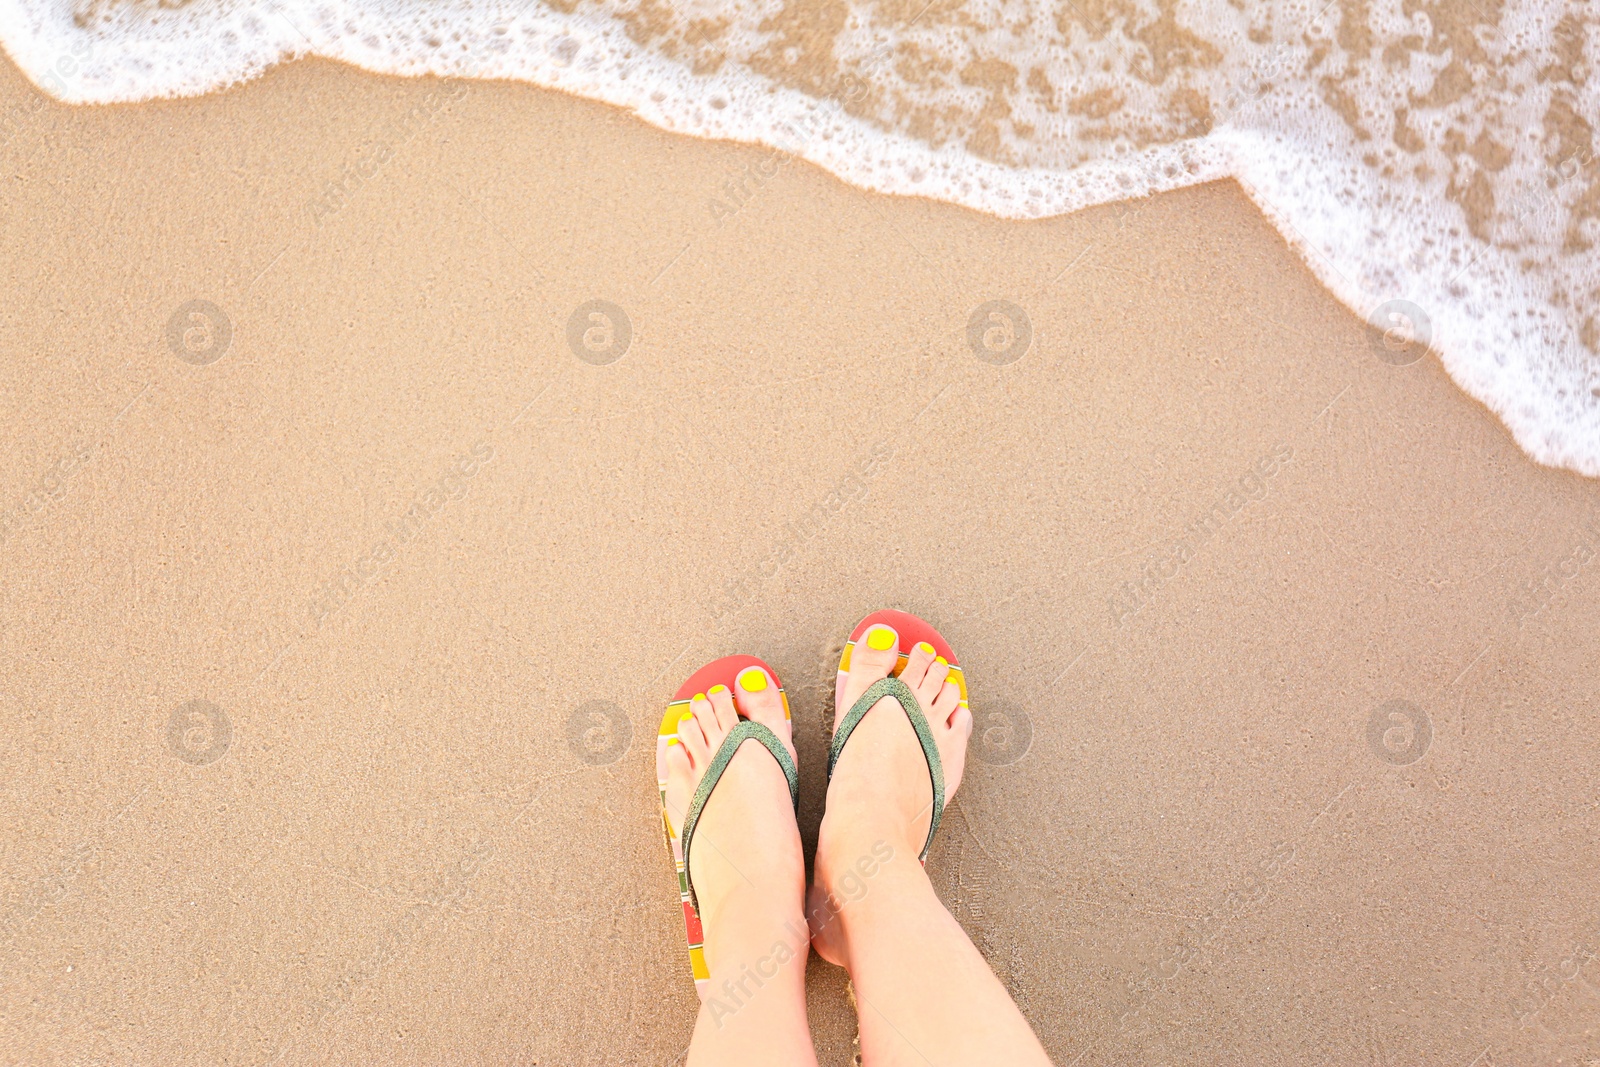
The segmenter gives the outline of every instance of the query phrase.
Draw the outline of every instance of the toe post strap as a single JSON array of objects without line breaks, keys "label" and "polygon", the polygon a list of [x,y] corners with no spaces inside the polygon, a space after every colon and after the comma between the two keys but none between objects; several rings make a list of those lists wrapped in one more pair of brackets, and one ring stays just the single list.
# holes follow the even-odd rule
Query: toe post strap
[{"label": "toe post strap", "polygon": [[868,688],[855,703],[835,731],[829,752],[828,773],[830,780],[839,756],[855,728],[876,703],[884,697],[892,697],[906,714],[919,740],[929,771],[933,791],[932,814],[928,834],[918,859],[924,863],[940,823],[945,803],[945,782],[941,758],[929,724],[914,693],[902,680],[892,676],[881,679]]},{"label": "toe post strap", "polygon": [[693,886],[690,863],[691,846],[695,830],[705,805],[734,755],[745,740],[755,740],[770,752],[785,774],[792,802],[798,809],[798,773],[795,763],[783,743],[770,728],[754,720],[741,719],[725,738],[701,779],[686,814],[680,836],[684,867],[690,901],[698,912],[698,903]]}]

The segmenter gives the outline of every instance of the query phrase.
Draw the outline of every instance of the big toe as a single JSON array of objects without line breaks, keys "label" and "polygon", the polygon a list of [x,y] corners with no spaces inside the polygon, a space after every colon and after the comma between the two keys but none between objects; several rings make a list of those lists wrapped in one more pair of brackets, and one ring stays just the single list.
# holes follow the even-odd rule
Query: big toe
[{"label": "big toe", "polygon": [[768,727],[784,742],[794,757],[790,716],[786,697],[774,678],[760,666],[750,666],[740,671],[735,681],[733,700],[740,715]]},{"label": "big toe", "polygon": [[874,683],[889,676],[897,665],[899,657],[899,637],[894,629],[884,624],[874,624],[857,638],[850,649],[848,672],[842,687],[838,690],[836,716],[842,719],[860,696]]}]

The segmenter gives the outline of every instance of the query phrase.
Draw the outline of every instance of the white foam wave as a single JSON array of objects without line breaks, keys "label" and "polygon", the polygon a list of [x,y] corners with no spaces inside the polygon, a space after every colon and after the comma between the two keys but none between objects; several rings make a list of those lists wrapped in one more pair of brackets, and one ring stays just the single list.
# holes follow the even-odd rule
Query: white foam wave
[{"label": "white foam wave", "polygon": [[275,0],[252,4],[213,0],[172,7],[144,1],[0,0],[0,43],[38,86],[67,102],[102,103],[204,93],[254,77],[275,63],[312,53],[388,74],[517,79],[622,106],[668,131],[772,144],[870,190],[935,197],[1008,218],[1037,218],[1224,177],[1236,177],[1326,286],[1388,339],[1374,351],[1398,363],[1432,347],[1454,379],[1500,417],[1537,461],[1600,476],[1600,167],[1595,161],[1600,92],[1590,75],[1600,57],[1600,16],[1553,0],[1505,0],[1494,19],[1447,0],[1285,0],[1241,10],[1224,0],[1101,0],[1083,9],[1031,0],[977,0],[964,6],[875,3],[848,7],[763,0],[717,4],[598,0],[564,11],[528,0]]}]

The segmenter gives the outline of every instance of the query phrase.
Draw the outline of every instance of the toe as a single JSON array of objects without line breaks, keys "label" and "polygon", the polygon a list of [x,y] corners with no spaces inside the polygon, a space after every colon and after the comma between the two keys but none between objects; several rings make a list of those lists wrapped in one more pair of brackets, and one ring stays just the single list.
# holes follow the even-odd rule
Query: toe
[{"label": "toe", "polygon": [[741,671],[735,681],[736,689],[735,700],[739,713],[746,717],[774,728],[785,721],[786,712],[781,692],[775,681],[768,672],[758,666],[750,666]]},{"label": "toe", "polygon": [[934,664],[936,657],[935,649],[927,642],[920,642],[909,651],[906,665],[900,675],[901,680],[914,690],[918,690],[922,685],[930,667]]},{"label": "toe", "polygon": [[708,753],[714,754],[736,719],[731,720],[727,726],[722,723],[714,706],[707,694],[696,694],[691,703],[690,708],[705,737]]},{"label": "toe", "polygon": [[[964,777],[965,758],[968,744],[974,725],[970,710],[960,704],[958,693],[955,708],[947,719],[937,713],[933,727],[940,752],[945,776],[947,800],[955,795]],[[946,694],[941,694],[941,700],[947,699]]]},{"label": "toe", "polygon": [[703,767],[709,759],[709,742],[700,718],[694,709],[705,701],[704,695],[697,695],[691,702],[691,709],[682,713],[678,726],[679,746],[687,752],[691,765],[695,767]]},{"label": "toe", "polygon": [[737,724],[738,714],[732,694],[726,685],[718,684],[708,691],[707,698],[711,706],[719,731],[724,734],[729,731]]},{"label": "toe", "polygon": [[849,671],[850,687],[861,693],[872,684],[890,675],[898,660],[899,639],[896,631],[886,625],[878,624],[870,628],[857,639],[852,648]]},{"label": "toe", "polygon": [[[941,657],[936,657],[933,661],[927,664],[921,681],[912,687],[918,698],[925,708],[931,708],[941,694],[950,672],[949,664]],[[923,646],[919,645],[916,652],[920,653]]]},{"label": "toe", "polygon": [[782,691],[769,673],[760,667],[750,666],[741,671],[735,682],[735,701],[740,714],[771,729],[793,751],[788,711]]},{"label": "toe", "polygon": [[932,720],[939,722],[949,723],[952,715],[960,705],[960,688],[953,682],[945,680],[931,704]]},{"label": "toe", "polygon": [[974,721],[970,710],[964,706],[959,706],[957,710],[952,714],[949,721],[952,732],[962,739],[964,749],[966,740],[970,739],[974,726]]},{"label": "toe", "polygon": [[693,776],[693,770],[689,755],[675,736],[669,739],[666,757],[670,785],[666,792],[666,801],[668,816],[674,833],[680,832],[686,815],[686,803],[681,799],[693,792],[687,787]]}]

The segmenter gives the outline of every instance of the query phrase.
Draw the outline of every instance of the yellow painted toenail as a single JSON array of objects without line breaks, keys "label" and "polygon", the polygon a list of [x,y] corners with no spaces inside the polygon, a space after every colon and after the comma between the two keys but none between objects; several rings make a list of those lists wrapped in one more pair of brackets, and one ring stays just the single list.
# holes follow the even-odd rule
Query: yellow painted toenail
[{"label": "yellow painted toenail", "polygon": [[948,661],[944,657],[940,656],[936,656],[936,663],[940,665],[948,666]]},{"label": "yellow painted toenail", "polygon": [[916,647],[925,654],[932,654],[936,651],[934,648],[929,642],[922,642]]},{"label": "yellow painted toenail", "polygon": [[725,685],[719,684],[708,690],[712,694],[728,693],[728,689]]},{"label": "yellow painted toenail", "polygon": [[707,701],[708,699],[705,693],[698,693],[691,699],[694,701]]},{"label": "yellow painted toenail", "polygon": [[868,635],[867,642],[870,648],[877,651],[883,651],[893,647],[896,642],[896,636],[893,630],[886,627],[875,627]]},{"label": "yellow painted toenail", "polygon": [[763,672],[759,668],[751,667],[740,673],[737,680],[739,686],[747,692],[754,693],[764,691],[767,687],[767,680]]},{"label": "yellow painted toenail", "polygon": [[680,738],[675,735],[668,737],[667,744],[669,746],[681,743],[680,742]]},{"label": "yellow painted toenail", "polygon": [[691,711],[684,711],[680,716],[680,722],[688,721],[694,718],[694,713]]}]

